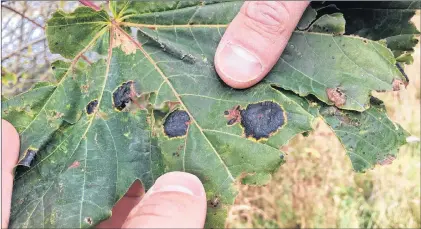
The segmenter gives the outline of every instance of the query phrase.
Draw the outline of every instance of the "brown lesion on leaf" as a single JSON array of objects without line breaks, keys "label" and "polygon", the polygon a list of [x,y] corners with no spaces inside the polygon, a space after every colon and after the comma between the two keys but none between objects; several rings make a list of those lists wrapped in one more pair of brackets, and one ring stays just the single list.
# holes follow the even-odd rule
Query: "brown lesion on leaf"
[{"label": "brown lesion on leaf", "polygon": [[377,164],[381,165],[384,166],[382,165],[387,165],[392,164],[392,163],[396,158],[396,157],[392,155],[389,155],[387,156],[383,159],[377,162]]},{"label": "brown lesion on leaf", "polygon": [[80,166],[80,162],[78,161],[74,161],[68,168],[68,169],[77,168]]},{"label": "brown lesion on leaf", "polygon": [[25,152],[23,158],[19,160],[18,165],[21,165],[27,167],[31,167],[31,165],[35,158],[38,151],[38,149],[32,148],[28,148]]},{"label": "brown lesion on leaf", "polygon": [[228,110],[224,111],[224,115],[227,120],[227,125],[233,125],[241,122],[241,112],[240,105],[237,105]]},{"label": "brown lesion on leaf", "polygon": [[58,119],[64,116],[64,114],[60,112],[56,111],[55,112],[54,118],[57,119]]},{"label": "brown lesion on leaf", "polygon": [[87,217],[83,220],[90,225],[94,224],[93,223],[93,222],[91,217]]},{"label": "brown lesion on leaf", "polygon": [[400,90],[402,86],[405,86],[406,88],[407,84],[408,83],[404,83],[401,79],[393,79],[392,84],[393,91],[398,91]]},{"label": "brown lesion on leaf", "polygon": [[333,102],[336,107],[342,107],[346,102],[346,96],[344,92],[337,87],[335,88],[327,88],[326,91],[329,101]]},{"label": "brown lesion on leaf", "polygon": [[87,93],[88,93],[90,85],[89,87],[89,84],[85,84],[80,86],[82,92],[86,94]]},{"label": "brown lesion on leaf", "polygon": [[133,40],[132,40],[123,33],[118,27],[118,25],[113,24],[113,32],[111,33],[112,35],[112,47],[110,48],[120,47],[123,52],[127,55],[136,53],[137,47]]}]

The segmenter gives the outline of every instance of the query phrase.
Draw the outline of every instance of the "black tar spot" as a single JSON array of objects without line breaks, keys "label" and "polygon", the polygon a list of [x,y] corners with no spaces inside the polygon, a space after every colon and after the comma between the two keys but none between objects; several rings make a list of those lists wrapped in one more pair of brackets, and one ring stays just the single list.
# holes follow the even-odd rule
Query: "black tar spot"
[{"label": "black tar spot", "polygon": [[164,123],[164,131],[167,136],[171,138],[173,137],[177,137],[186,135],[188,127],[189,121],[190,123],[190,118],[187,112],[182,110],[176,110],[169,114]]},{"label": "black tar spot", "polygon": [[92,114],[95,110],[98,104],[98,100],[94,100],[90,102],[89,102],[87,106],[86,105],[86,110],[87,114]]},{"label": "black tar spot", "polygon": [[113,100],[115,108],[119,110],[120,111],[122,110],[127,106],[125,105],[131,101],[131,94],[134,82],[133,81],[129,81],[124,83],[121,86],[115,90],[113,94]]},{"label": "black tar spot", "polygon": [[275,132],[285,123],[284,112],[282,108],[276,103],[269,101],[265,101],[256,104],[252,104],[248,105],[246,109],[241,111],[241,124],[244,128],[246,137],[252,137],[258,140],[262,138],[268,138],[271,134]]},{"label": "black tar spot", "polygon": [[34,159],[37,153],[37,151],[32,149],[28,149],[23,159],[19,161],[18,165],[21,165],[26,167],[30,167],[32,162]]}]

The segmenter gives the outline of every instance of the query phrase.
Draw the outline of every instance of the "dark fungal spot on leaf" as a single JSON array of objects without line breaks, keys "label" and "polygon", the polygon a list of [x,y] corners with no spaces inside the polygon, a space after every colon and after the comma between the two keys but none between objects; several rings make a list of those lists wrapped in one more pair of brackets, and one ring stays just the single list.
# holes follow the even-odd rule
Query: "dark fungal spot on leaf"
[{"label": "dark fungal spot on leaf", "polygon": [[86,105],[86,110],[87,114],[92,114],[95,110],[98,104],[98,100],[94,100],[90,102],[89,102],[87,106]]},{"label": "dark fungal spot on leaf", "polygon": [[164,132],[167,136],[171,138],[176,137],[185,136],[187,132],[188,126],[190,122],[190,118],[187,112],[182,110],[175,110],[167,116],[163,125],[164,127]]},{"label": "dark fungal spot on leaf", "polygon": [[336,107],[340,107],[344,105],[346,101],[346,95],[338,88],[327,88],[326,91],[327,95],[329,100],[334,103]]},{"label": "dark fungal spot on leaf", "polygon": [[113,103],[115,108],[120,111],[124,109],[129,102],[131,101],[131,98],[135,92],[134,89],[134,83],[133,81],[129,81],[124,83],[113,92]]},{"label": "dark fungal spot on leaf", "polygon": [[37,154],[37,150],[29,148],[26,152],[23,158],[18,163],[18,165],[21,165],[26,167],[30,167],[31,165],[31,164],[35,158],[36,154]]},{"label": "dark fungal spot on leaf", "polygon": [[269,138],[270,135],[274,133],[282,126],[286,123],[286,115],[280,105],[271,101],[265,101],[254,104],[249,104],[246,109],[240,111],[241,115],[241,124],[244,128],[245,133],[246,137],[251,137],[257,140],[264,138]]}]

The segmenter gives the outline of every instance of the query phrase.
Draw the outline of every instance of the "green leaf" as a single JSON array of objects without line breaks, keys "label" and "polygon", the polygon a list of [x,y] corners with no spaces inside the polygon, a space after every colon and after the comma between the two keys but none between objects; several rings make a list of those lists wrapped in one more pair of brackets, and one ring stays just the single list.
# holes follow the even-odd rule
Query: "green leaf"
[{"label": "green leaf", "polygon": [[362,172],[373,167],[377,164],[384,165],[389,163],[397,157],[398,148],[406,143],[406,138],[410,135],[401,126],[391,121],[388,117],[382,101],[372,97],[372,104],[371,108],[361,113],[353,111],[343,111],[331,106],[330,107],[324,106],[320,108],[320,114],[326,122],[332,129],[343,145],[351,160],[354,170]]},{"label": "green leaf", "polygon": [[352,34],[373,40],[378,40],[385,39],[387,42],[387,46],[394,51],[412,51],[418,41],[415,37],[420,34],[415,25],[409,20],[414,16],[417,9],[421,9],[421,1],[394,1],[390,2],[384,1],[382,2],[360,2],[356,3],[350,2],[326,2],[326,4],[334,4],[345,17],[346,23],[346,34]]},{"label": "green leaf", "polygon": [[302,16],[297,26],[298,31],[299,30],[303,30],[307,29],[316,18],[317,14],[317,11],[313,8],[310,6],[308,6]]},{"label": "green leaf", "polygon": [[322,103],[313,97],[301,98],[292,93],[282,89],[278,89],[284,94],[299,104],[311,114],[315,117],[320,117],[329,125],[344,147],[350,159],[355,171],[362,172],[372,168],[376,165],[384,165],[392,162],[397,156],[399,147],[407,143],[406,139],[410,136],[408,132],[403,129],[400,125],[393,122],[387,115],[385,107],[382,101],[374,97],[370,98],[371,107],[363,112],[359,112],[339,109],[334,106],[328,106]]},{"label": "green leaf", "polygon": [[[217,197],[219,205],[209,204],[205,227],[223,227],[227,212],[236,195],[235,183],[262,185],[269,181],[272,173],[283,163],[283,153],[278,149],[295,135],[311,130],[315,116],[294,93],[276,90],[275,85],[302,95],[313,94],[322,101],[346,109],[362,111],[369,108],[370,90],[392,90],[392,80],[397,79],[406,82],[405,78],[396,67],[392,52],[381,43],[350,36],[341,36],[305,31],[295,31],[285,52],[273,70],[263,82],[247,90],[233,90],[221,81],[214,70],[214,53],[227,25],[238,11],[243,2],[136,2],[110,1],[110,17],[106,10],[95,11],[86,7],[77,8],[73,13],[56,12],[47,23],[47,37],[51,51],[71,60],[52,63],[56,83],[36,85],[32,90],[3,102],[2,115],[17,128],[21,138],[21,149],[13,196],[10,227],[90,227],[109,217],[113,206],[136,179],[140,180],[147,191],[160,174],[171,171],[186,171],[197,175],[204,185],[209,203]],[[341,15],[337,14],[315,22],[336,29],[343,21]],[[327,93],[333,91],[344,96],[346,102],[341,102]],[[85,54],[96,59],[91,65],[80,58]]]},{"label": "green leaf", "polygon": [[327,14],[323,15],[314,22],[309,29],[309,31],[314,32],[328,33],[332,33],[336,35],[341,35],[345,33],[345,20],[342,13],[334,13],[332,14]]}]

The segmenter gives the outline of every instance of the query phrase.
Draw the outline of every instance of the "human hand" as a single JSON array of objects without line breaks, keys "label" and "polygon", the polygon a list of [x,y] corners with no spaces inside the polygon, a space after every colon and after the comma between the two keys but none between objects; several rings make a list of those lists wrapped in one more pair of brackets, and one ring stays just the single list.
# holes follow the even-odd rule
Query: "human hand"
[{"label": "human hand", "polygon": [[[98,225],[98,228],[195,228],[203,228],[206,214],[206,200],[205,191],[201,182],[196,176],[182,172],[172,172],[164,175],[157,179],[152,188],[145,194],[140,182],[135,182],[122,199],[116,204],[112,210],[112,217]],[[1,228],[7,228],[10,214],[11,201],[13,186],[13,170],[18,160],[19,148],[19,136],[16,130],[9,122],[2,120],[2,180],[2,215]]]},{"label": "human hand", "polygon": [[241,89],[250,87],[254,85],[264,78],[278,60],[302,15],[309,3],[308,1],[246,1],[237,15],[230,24],[220,42],[215,55],[215,67],[221,79],[227,84],[232,87]]}]

